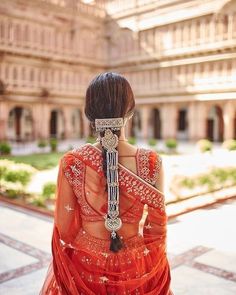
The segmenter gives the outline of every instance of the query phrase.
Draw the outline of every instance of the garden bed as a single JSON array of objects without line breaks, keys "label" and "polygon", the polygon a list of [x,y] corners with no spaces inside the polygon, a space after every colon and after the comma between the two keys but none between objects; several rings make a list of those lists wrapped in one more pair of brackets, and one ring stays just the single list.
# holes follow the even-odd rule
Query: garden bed
[{"label": "garden bed", "polygon": [[55,153],[50,153],[32,154],[28,155],[12,156],[0,156],[0,160],[9,159],[7,160],[13,161],[17,163],[22,163],[30,165],[39,170],[43,170],[52,168],[58,165],[59,159],[66,153],[64,152],[53,152]]}]

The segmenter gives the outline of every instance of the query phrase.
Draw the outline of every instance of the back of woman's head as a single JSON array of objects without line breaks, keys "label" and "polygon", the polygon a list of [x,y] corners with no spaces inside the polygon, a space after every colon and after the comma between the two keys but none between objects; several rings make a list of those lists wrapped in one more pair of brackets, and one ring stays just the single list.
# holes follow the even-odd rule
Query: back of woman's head
[{"label": "back of woman's head", "polygon": [[98,75],[92,80],[87,89],[86,94],[85,113],[90,122],[94,123],[95,119],[110,118],[115,118],[120,117],[124,118],[132,115],[135,105],[134,97],[133,92],[129,83],[123,76],[117,73],[110,72],[106,72]]}]

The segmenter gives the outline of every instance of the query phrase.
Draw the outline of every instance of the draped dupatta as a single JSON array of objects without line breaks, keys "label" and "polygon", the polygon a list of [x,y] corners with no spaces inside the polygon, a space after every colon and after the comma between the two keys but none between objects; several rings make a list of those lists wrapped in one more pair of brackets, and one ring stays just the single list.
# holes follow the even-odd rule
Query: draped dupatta
[{"label": "draped dupatta", "polygon": [[[95,218],[96,211],[87,201],[85,194],[84,187],[86,180],[86,173],[95,173],[102,185],[104,177],[101,164],[101,152],[90,144],[85,147],[66,153],[60,163],[57,183],[55,220],[52,241],[52,250],[53,258],[43,287],[40,294],[87,295],[119,295],[123,294],[150,295],[165,295],[172,294],[170,290],[170,271],[166,253],[166,229],[167,217],[165,211],[164,194],[138,176],[119,164],[119,184],[121,193],[132,203],[131,210],[123,210],[124,221],[132,214],[132,219],[140,221],[140,210],[147,206],[146,216],[141,234],[135,237],[124,240],[124,248],[117,253],[109,251],[108,240],[95,238],[83,231],[81,218]],[[121,212],[122,210],[122,198],[121,200]]]}]

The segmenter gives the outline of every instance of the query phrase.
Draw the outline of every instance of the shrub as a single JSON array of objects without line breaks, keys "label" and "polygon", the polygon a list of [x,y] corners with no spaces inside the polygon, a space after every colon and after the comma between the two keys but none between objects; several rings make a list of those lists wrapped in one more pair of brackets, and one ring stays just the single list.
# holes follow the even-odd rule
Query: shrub
[{"label": "shrub", "polygon": [[43,187],[42,196],[47,199],[53,199],[55,195],[56,189],[56,183],[52,182],[47,182],[49,183],[45,183]]},{"label": "shrub", "polygon": [[215,182],[213,176],[212,178],[212,174],[203,174],[199,176],[197,180],[198,184],[201,186],[207,186],[209,190],[212,190],[214,187],[216,183]]},{"label": "shrub", "polygon": [[156,146],[157,142],[158,141],[154,138],[150,138],[148,141],[149,146]]},{"label": "shrub", "polygon": [[236,150],[236,140],[234,139],[230,139],[223,142],[223,147],[230,151],[235,150]]},{"label": "shrub", "polygon": [[191,189],[195,187],[196,183],[195,179],[194,178],[190,178],[186,177],[181,181],[181,185],[189,189]]},{"label": "shrub", "polygon": [[236,184],[236,168],[231,168],[229,169],[228,170],[228,178],[233,181],[234,184]]},{"label": "shrub", "polygon": [[3,180],[7,183],[12,183],[16,184],[18,183],[23,186],[24,186],[30,182],[31,177],[36,170],[32,166],[25,164],[20,163],[16,163],[12,161],[6,160],[0,160],[0,179]]},{"label": "shrub", "polygon": [[32,198],[30,202],[30,203],[39,207],[41,207],[45,208],[46,206],[45,202],[45,198],[42,196],[37,196],[33,198]]},{"label": "shrub", "polygon": [[173,150],[177,148],[177,143],[176,139],[172,138],[170,138],[166,140],[165,143],[165,144],[168,149]]},{"label": "shrub", "polygon": [[7,170],[7,167],[2,165],[0,167],[0,179],[4,179],[4,176]]},{"label": "shrub", "polygon": [[44,140],[39,140],[37,145],[38,145],[39,148],[45,148],[47,146],[47,142]]},{"label": "shrub", "polygon": [[129,137],[128,139],[128,143],[133,144],[131,145],[135,145],[137,141],[135,137]]},{"label": "shrub", "polygon": [[58,141],[56,138],[51,138],[49,143],[50,143],[51,150],[52,152],[56,152],[57,151]]},{"label": "shrub", "polygon": [[24,188],[21,183],[17,182],[9,182],[3,179],[1,179],[0,182],[0,190],[3,195],[6,195],[6,197],[15,199],[16,198],[17,198],[24,194]]},{"label": "shrub", "polygon": [[197,144],[201,152],[212,151],[212,142],[210,140],[206,139],[202,139],[198,141]]},{"label": "shrub", "polygon": [[86,143],[91,143],[92,144],[96,142],[96,138],[92,136],[89,136],[88,138],[87,136]]},{"label": "shrub", "polygon": [[212,170],[212,176],[217,180],[215,181],[219,181],[221,183],[225,182],[229,177],[230,170],[228,169],[218,168],[216,168]]},{"label": "shrub", "polygon": [[32,174],[27,171],[21,170],[18,170],[14,171],[6,171],[5,174],[4,178],[6,181],[13,182],[19,182],[23,185],[25,185],[30,181],[31,175]]},{"label": "shrub", "polygon": [[11,154],[11,147],[9,143],[5,142],[1,142],[0,145],[0,154],[7,155],[7,154]]}]

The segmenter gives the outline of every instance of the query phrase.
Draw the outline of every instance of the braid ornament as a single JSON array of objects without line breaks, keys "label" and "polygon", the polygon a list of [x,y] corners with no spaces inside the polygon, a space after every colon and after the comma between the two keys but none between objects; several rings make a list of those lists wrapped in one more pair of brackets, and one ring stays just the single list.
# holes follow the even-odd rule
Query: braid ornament
[{"label": "braid ornament", "polygon": [[101,139],[101,146],[105,149],[106,153],[107,171],[107,177],[108,199],[108,210],[105,216],[105,228],[111,232],[111,239],[110,250],[114,252],[118,252],[123,246],[120,238],[117,232],[122,226],[122,221],[119,215],[119,190],[118,167],[118,153],[117,149],[118,143],[118,136],[111,131],[119,130],[124,124],[123,118],[112,118],[110,119],[95,119],[95,123],[96,131],[105,131],[104,135]]}]

